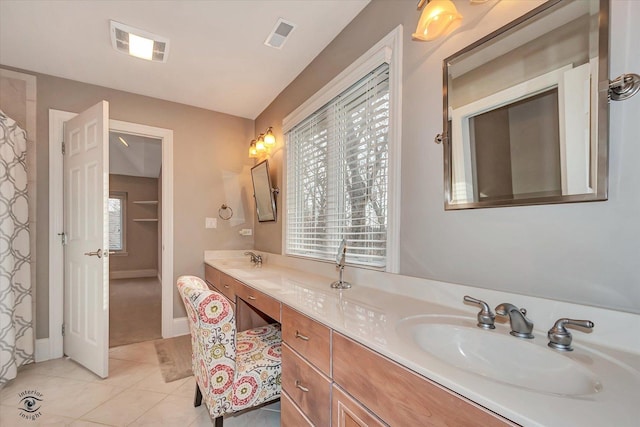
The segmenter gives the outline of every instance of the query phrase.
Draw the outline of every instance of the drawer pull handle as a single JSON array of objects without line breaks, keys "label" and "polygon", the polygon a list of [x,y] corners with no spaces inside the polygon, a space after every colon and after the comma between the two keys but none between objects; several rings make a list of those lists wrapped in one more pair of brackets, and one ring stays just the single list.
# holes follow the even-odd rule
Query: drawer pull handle
[{"label": "drawer pull handle", "polygon": [[309,337],[306,336],[299,333],[300,332],[296,330],[295,338],[298,338],[304,341],[309,341]]},{"label": "drawer pull handle", "polygon": [[307,392],[309,392],[309,388],[302,386],[299,380],[296,380],[295,383],[295,387],[306,393]]},{"label": "drawer pull handle", "polygon": [[248,298],[250,300],[256,300],[257,298],[253,296],[249,295]]},{"label": "drawer pull handle", "polygon": [[231,287],[228,285],[224,285],[225,290],[226,289],[229,289]]}]

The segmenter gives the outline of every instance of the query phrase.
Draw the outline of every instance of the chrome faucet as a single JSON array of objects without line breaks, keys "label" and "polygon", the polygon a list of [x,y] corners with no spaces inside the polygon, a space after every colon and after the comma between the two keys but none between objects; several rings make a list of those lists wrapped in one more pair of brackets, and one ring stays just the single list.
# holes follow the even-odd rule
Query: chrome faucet
[{"label": "chrome faucet", "polygon": [[484,329],[495,329],[494,320],[495,320],[495,316],[491,311],[487,303],[481,300],[476,299],[469,296],[464,296],[463,301],[478,305],[481,307],[481,311],[477,315],[478,322],[477,326]]},{"label": "chrome faucet", "polygon": [[348,289],[352,286],[350,283],[343,280],[343,272],[345,267],[346,261],[347,244],[345,239],[342,239],[337,252],[336,261],[336,265],[339,269],[339,280],[331,283],[331,287],[337,289]]},{"label": "chrome faucet", "polygon": [[594,322],[587,320],[577,320],[565,318],[558,319],[553,327],[548,332],[549,341],[548,346],[554,349],[562,351],[571,351],[574,349],[571,347],[572,335],[565,327],[565,325],[570,325],[579,326],[588,329],[592,329],[594,326]]},{"label": "chrome faucet", "polygon": [[526,317],[526,309],[519,309],[515,306],[509,303],[502,303],[495,308],[496,314],[502,316],[508,316],[510,321],[511,329],[510,334],[517,337],[529,339],[535,338],[532,333],[533,327],[533,322]]},{"label": "chrome faucet", "polygon": [[248,251],[243,254],[245,255],[250,255],[251,259],[249,260],[256,265],[261,265],[263,260],[262,261],[262,256],[258,254],[258,255],[250,251]]}]

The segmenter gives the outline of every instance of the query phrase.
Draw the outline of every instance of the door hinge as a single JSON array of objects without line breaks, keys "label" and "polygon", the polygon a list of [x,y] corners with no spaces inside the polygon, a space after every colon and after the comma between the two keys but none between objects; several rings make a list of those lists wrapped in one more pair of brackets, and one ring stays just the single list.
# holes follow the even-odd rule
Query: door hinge
[{"label": "door hinge", "polygon": [[66,233],[64,232],[60,233],[56,233],[60,236],[61,236],[61,242],[63,246],[65,246],[67,242],[66,235]]},{"label": "door hinge", "polygon": [[61,146],[62,155],[65,155],[66,153],[66,145],[64,141],[62,141],[62,148]]},{"label": "door hinge", "polygon": [[61,326],[62,337],[63,336],[65,336],[65,326],[64,322]]}]

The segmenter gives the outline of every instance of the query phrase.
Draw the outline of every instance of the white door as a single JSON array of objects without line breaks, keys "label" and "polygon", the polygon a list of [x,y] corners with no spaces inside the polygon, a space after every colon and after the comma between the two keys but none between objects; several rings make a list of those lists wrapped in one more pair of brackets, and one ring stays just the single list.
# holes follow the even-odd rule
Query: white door
[{"label": "white door", "polygon": [[108,376],[109,306],[108,222],[106,218],[109,189],[108,183],[109,175],[108,160],[109,103],[102,101],[65,123],[64,137],[65,151],[63,156],[64,182],[64,230],[66,242],[64,249],[64,348],[66,355],[103,378]]}]

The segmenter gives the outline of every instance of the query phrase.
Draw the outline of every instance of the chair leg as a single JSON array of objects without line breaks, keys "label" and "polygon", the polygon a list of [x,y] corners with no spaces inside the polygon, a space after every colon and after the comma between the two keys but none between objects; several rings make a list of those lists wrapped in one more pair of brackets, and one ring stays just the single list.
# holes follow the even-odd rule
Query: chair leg
[{"label": "chair leg", "polygon": [[220,416],[215,418],[215,422],[214,427],[223,427],[223,416]]},{"label": "chair leg", "polygon": [[196,383],[195,395],[194,400],[194,407],[199,407],[202,403],[202,394],[198,384]]}]

